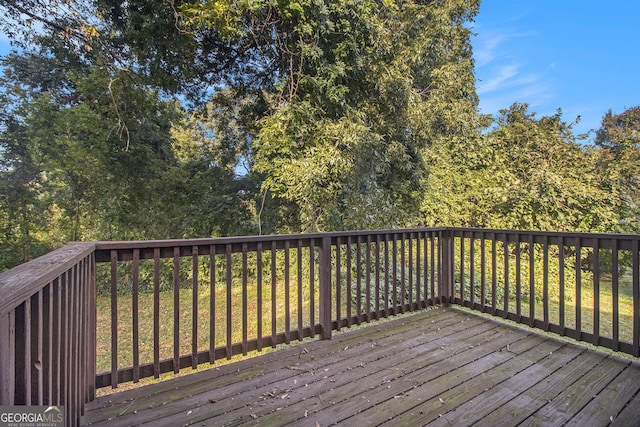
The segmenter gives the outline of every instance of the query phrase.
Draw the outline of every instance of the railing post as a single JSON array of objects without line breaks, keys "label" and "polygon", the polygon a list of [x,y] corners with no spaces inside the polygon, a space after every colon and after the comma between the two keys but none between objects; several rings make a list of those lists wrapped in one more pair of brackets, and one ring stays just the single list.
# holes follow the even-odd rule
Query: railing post
[{"label": "railing post", "polygon": [[3,350],[0,354],[0,406],[6,406],[14,405],[14,389],[15,367],[14,350],[15,328],[13,320],[13,312],[0,315],[0,346]]},{"label": "railing post", "polygon": [[319,297],[320,323],[322,329],[320,339],[327,340],[331,339],[332,331],[332,321],[331,317],[332,303],[331,274],[331,236],[323,236],[320,251],[319,261],[320,265],[319,277],[320,283]]},{"label": "railing post", "polygon": [[440,231],[439,244],[441,276],[441,281],[438,286],[439,290],[440,303],[445,306],[448,306],[451,301],[454,277],[453,270],[453,232],[448,229]]}]

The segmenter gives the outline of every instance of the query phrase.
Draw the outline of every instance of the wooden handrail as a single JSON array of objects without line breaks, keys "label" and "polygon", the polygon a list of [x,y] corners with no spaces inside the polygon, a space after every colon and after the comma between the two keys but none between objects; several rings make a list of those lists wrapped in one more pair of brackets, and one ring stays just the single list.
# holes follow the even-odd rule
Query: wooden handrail
[{"label": "wooden handrail", "polygon": [[86,403],[94,399],[95,383],[95,263],[93,243],[72,243],[60,249],[17,267],[0,275],[0,401],[0,405],[65,405],[66,425],[77,425]]}]

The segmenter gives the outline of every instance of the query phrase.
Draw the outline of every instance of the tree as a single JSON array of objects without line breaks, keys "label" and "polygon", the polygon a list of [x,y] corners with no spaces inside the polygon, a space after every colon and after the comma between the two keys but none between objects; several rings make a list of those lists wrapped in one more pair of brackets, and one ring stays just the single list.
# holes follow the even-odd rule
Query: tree
[{"label": "tree", "polygon": [[433,168],[430,184],[433,191],[426,215],[442,224],[496,228],[550,230],[602,231],[611,230],[615,223],[614,205],[608,193],[601,188],[599,175],[596,168],[597,152],[591,148],[578,143],[572,131],[572,125],[562,120],[561,111],[552,116],[539,117],[528,111],[528,105],[515,103],[509,109],[501,110],[494,124],[494,129],[478,139],[475,148],[467,152],[444,152],[442,161]]},{"label": "tree", "polygon": [[337,1],[328,4],[308,0],[274,3],[263,1],[234,3],[223,1],[193,4],[182,9],[195,33],[203,29],[215,28],[219,36],[236,45],[245,46],[255,64],[233,87],[260,89],[252,96],[261,107],[257,132],[250,140],[257,171],[264,176],[263,195],[270,194],[284,203],[296,205],[299,213],[295,221],[305,230],[394,227],[414,223],[417,217],[425,168],[422,151],[439,138],[457,132],[466,132],[465,117],[460,117],[461,104],[473,115],[477,103],[473,82],[469,32],[464,26],[477,12],[478,1],[433,2],[359,2]]},{"label": "tree", "polygon": [[615,114],[610,110],[603,116],[601,128],[596,132],[595,144],[599,151],[599,171],[602,177],[601,188],[609,193],[611,198],[615,200],[617,215],[619,219],[618,230],[629,232],[640,232],[640,174],[637,167],[640,163],[640,106],[630,108],[619,114]]}]

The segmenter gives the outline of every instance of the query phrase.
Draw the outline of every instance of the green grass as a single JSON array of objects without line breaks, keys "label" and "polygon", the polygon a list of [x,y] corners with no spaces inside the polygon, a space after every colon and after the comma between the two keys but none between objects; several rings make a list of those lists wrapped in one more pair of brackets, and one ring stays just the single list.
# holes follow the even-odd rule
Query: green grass
[{"label": "green grass", "polygon": [[[133,365],[133,350],[132,295],[118,295],[118,368],[128,367]],[[111,367],[111,296],[97,296],[97,372],[109,371]],[[141,364],[153,362],[153,294],[145,293],[139,295],[139,356]],[[161,360],[172,358],[174,349],[174,298],[173,291],[160,292],[159,352]],[[181,355],[191,354],[193,314],[191,289],[181,289],[179,293],[179,351]],[[197,297],[197,342],[198,351],[208,350],[210,339],[209,334],[211,318],[209,287],[199,287]],[[215,304],[215,347],[226,346],[227,315],[226,300],[226,286],[216,287]],[[232,291],[231,327],[233,343],[241,342],[243,337],[242,287],[234,284]],[[246,326],[247,340],[258,338],[258,316],[257,285],[247,286],[247,311]],[[271,286],[267,284],[262,288],[262,336],[271,336],[272,324]],[[283,286],[279,285],[276,291],[276,331],[284,331],[286,317],[284,291]],[[289,295],[290,330],[297,329],[297,301],[298,295],[297,286],[291,284]],[[307,291],[303,297],[303,307],[309,307],[309,296]],[[304,312],[303,327],[310,323],[308,312]]]}]

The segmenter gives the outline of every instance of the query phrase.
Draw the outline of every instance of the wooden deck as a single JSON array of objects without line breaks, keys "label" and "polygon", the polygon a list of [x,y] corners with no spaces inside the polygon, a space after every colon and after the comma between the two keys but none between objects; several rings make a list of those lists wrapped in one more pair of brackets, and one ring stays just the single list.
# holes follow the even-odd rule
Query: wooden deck
[{"label": "wooden deck", "polygon": [[541,425],[640,426],[640,364],[542,335],[534,331],[508,326],[452,308],[439,308],[336,335],[331,341],[313,341],[195,374],[99,398],[90,403],[82,420],[84,424],[116,426],[151,425],[155,426],[202,425],[231,426],[256,424],[266,426],[295,425],[305,426],[350,425],[485,425]]}]

